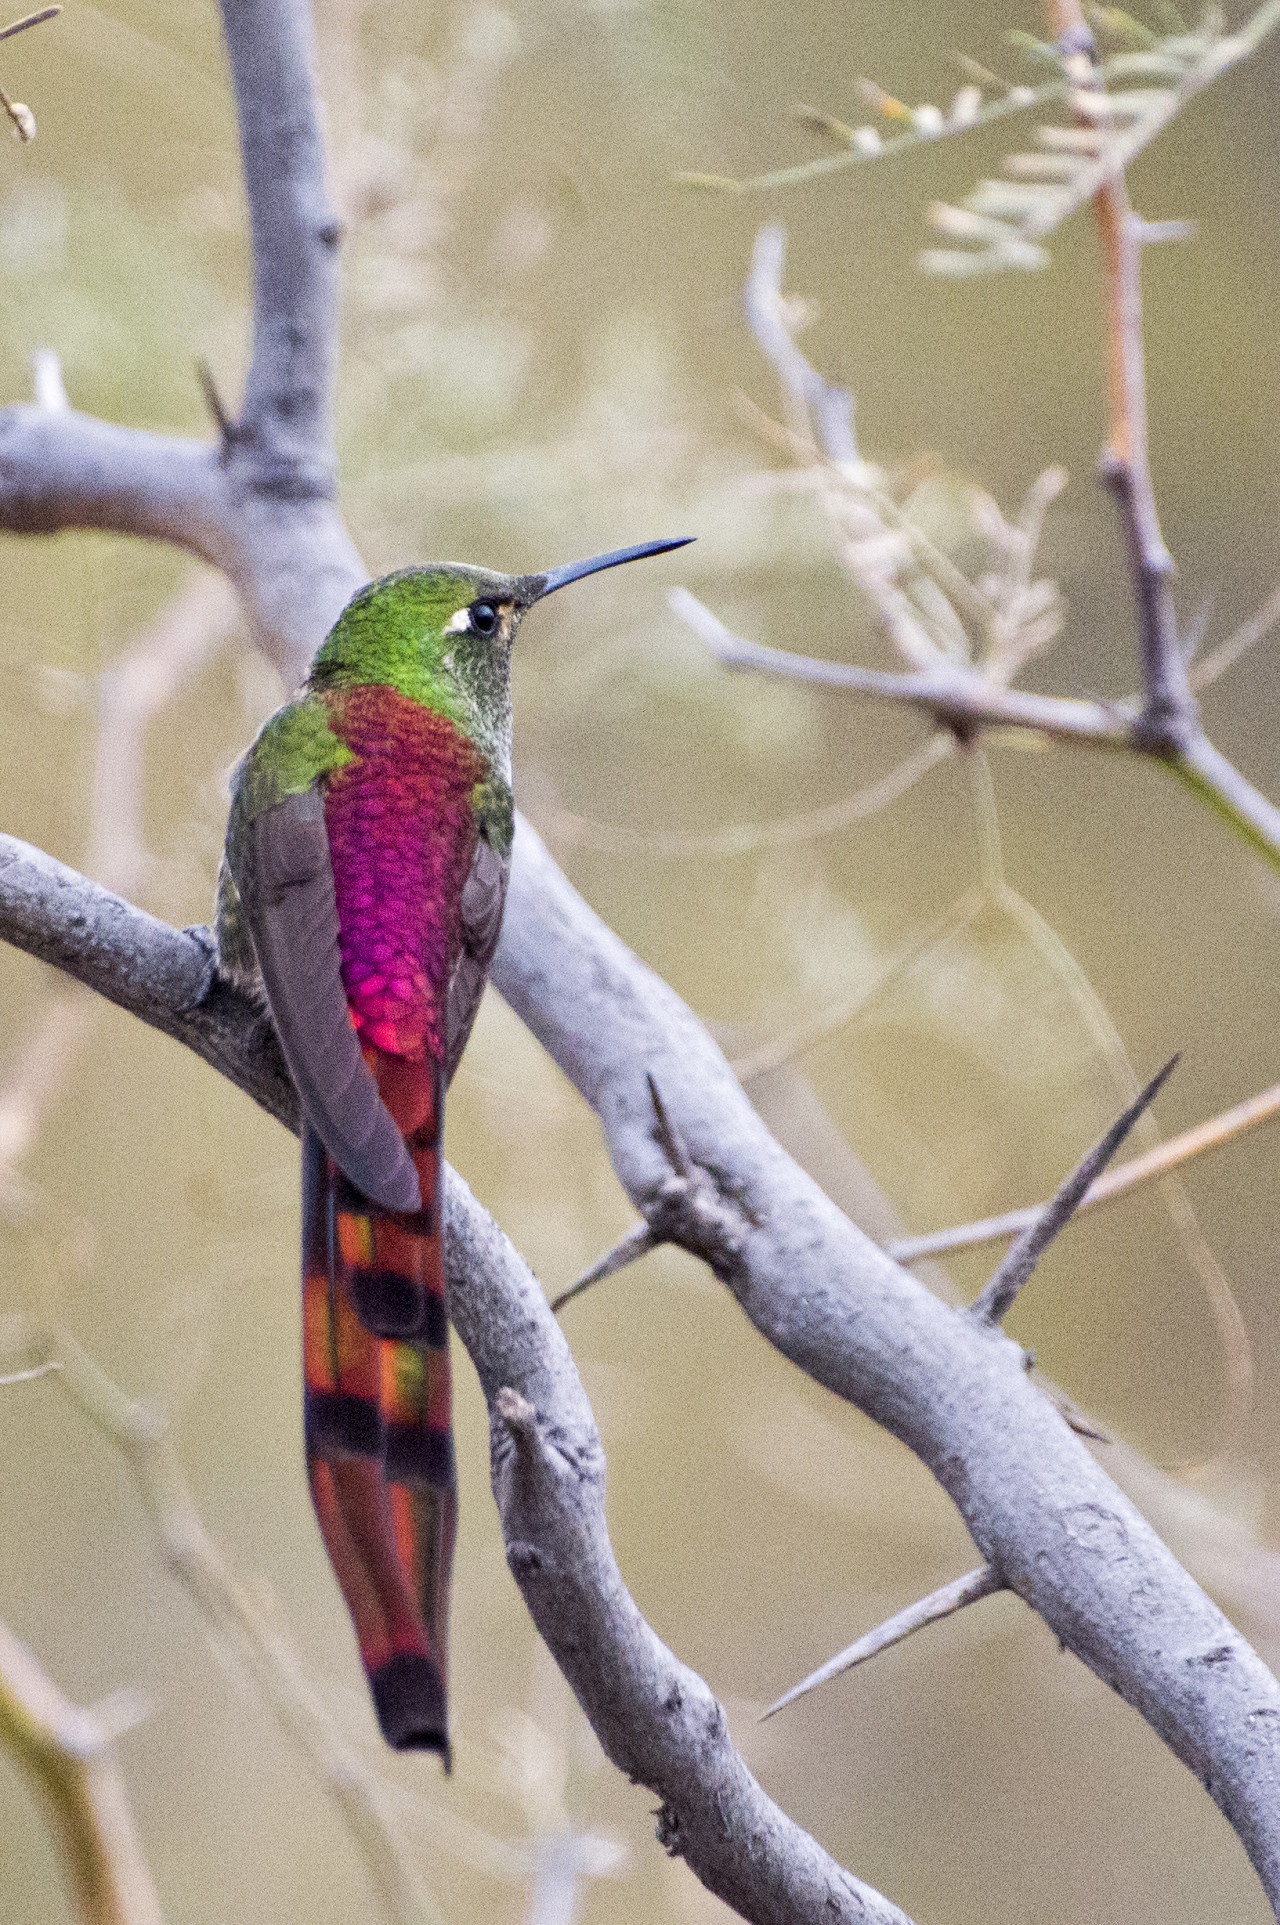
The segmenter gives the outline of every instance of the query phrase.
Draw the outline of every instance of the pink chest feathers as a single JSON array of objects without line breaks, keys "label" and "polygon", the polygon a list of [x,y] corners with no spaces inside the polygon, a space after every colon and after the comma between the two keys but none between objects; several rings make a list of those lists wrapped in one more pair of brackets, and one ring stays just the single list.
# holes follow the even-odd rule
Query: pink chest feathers
[{"label": "pink chest feathers", "polygon": [[355,1025],[365,1040],[394,1055],[444,1060],[447,987],[461,948],[460,897],[478,841],[471,792],[488,773],[488,761],[452,722],[388,688],[367,685],[345,692],[335,707],[333,727],[357,758],[329,776],[325,791],[325,813],[336,889],[344,986]]}]

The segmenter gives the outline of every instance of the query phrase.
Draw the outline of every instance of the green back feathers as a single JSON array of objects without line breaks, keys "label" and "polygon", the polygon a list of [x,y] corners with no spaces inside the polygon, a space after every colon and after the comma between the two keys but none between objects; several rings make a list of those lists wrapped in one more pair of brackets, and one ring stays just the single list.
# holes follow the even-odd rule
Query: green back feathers
[{"label": "green back feathers", "polygon": [[305,691],[300,698],[277,710],[262,727],[252,747],[237,766],[232,779],[233,793],[249,819],[253,819],[288,795],[306,792],[320,777],[354,759],[351,750],[331,731],[328,710],[319,698]]}]

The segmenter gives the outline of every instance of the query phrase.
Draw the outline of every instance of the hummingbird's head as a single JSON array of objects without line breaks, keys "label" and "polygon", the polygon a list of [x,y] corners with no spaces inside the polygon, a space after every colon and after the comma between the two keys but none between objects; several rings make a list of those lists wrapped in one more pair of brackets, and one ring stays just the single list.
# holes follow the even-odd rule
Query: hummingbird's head
[{"label": "hummingbird's head", "polygon": [[536,574],[508,575],[461,564],[438,564],[403,569],[368,584],[352,598],[318,652],[309,675],[312,687],[329,688],[374,683],[387,685],[449,716],[470,734],[489,737],[509,731],[509,667],[511,646],[524,614],[550,593],[594,572],[684,546],[692,537],[644,543]]}]

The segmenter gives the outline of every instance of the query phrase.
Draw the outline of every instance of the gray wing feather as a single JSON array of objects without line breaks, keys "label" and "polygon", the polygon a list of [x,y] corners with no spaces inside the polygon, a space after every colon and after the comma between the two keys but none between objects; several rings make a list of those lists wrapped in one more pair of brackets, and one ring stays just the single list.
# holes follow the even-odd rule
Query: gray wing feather
[{"label": "gray wing feather", "polygon": [[308,1119],[350,1182],[373,1202],[396,1212],[414,1212],[422,1206],[417,1173],[401,1134],[381,1098],[352,1027],[341,972],[338,911],[321,795],[314,790],[288,797],[259,814],[250,824],[251,873],[236,877],[281,1046]]},{"label": "gray wing feather", "polygon": [[498,853],[482,834],[460,900],[463,950],[449,984],[446,1018],[446,1081],[452,1078],[476,1018],[501,926],[510,864],[509,857]]}]

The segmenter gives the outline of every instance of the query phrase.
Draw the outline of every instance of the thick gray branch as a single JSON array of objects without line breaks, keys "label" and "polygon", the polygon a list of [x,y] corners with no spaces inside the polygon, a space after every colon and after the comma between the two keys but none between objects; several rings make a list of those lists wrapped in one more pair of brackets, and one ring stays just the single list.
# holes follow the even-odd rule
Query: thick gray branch
[{"label": "thick gray branch", "polygon": [[256,485],[285,499],[332,498],[335,488],[332,417],[337,348],[337,253],[341,230],[325,193],[323,150],[314,97],[312,17],[308,0],[221,0],[225,35],[232,69],[251,222],[255,304],[253,353],[242,415],[234,433],[251,460]]},{"label": "thick gray branch", "polygon": [[69,528],[93,528],[171,542],[219,563],[228,546],[215,449],[205,444],[112,425],[73,411],[26,404],[0,410],[0,526],[14,533],[52,533]]},{"label": "thick gray branch", "polygon": [[[721,1708],[703,1679],[673,1656],[641,1616],[616,1566],[604,1517],[604,1457],[595,1423],[566,1342],[530,1269],[455,1171],[446,1170],[447,1254],[452,1320],[476,1367],[491,1411],[494,1486],[510,1565],[537,1625],[615,1764],[662,1799],[659,1834],[669,1852],[682,1855],[707,1886],[759,1925],[864,1921],[869,1925],[910,1925],[901,1910],[844,1870],[765,1795],[731,1742]],[[207,930],[175,930],[26,844],[0,834],[0,936],[69,974],[192,1049],[296,1133],[299,1107],[268,1018],[216,975]],[[527,1407],[519,1444],[499,1408],[504,1394]]]},{"label": "thick gray branch", "polygon": [[[1095,1672],[1135,1705],[1207,1786],[1241,1837],[1274,1904],[1280,1902],[1280,1687],[1028,1382],[1019,1349],[938,1302],[864,1238],[771,1139],[709,1037],[687,1008],[598,921],[522,824],[495,980],[602,1116],[616,1168],[655,1230],[708,1259],[762,1333],[817,1380],[865,1410],[917,1452],[956,1501],[984,1557]],[[331,502],[330,415],[336,318],[333,256],[308,71],[311,26],[303,0],[224,0],[255,238],[255,344],[243,418],[220,450],[125,435],[60,411],[15,410],[0,425],[0,526],[28,531],[89,524],[176,541],[218,563],[239,586],[262,646],[292,683],[364,571]],[[496,1413],[495,1478],[511,1560],[532,1612],[611,1753],[664,1798],[664,1834],[707,1883],[754,1919],[895,1918],[894,1908],[856,1884],[766,1800],[730,1747],[710,1692],[658,1644],[622,1587],[603,1530],[598,1439],[562,1340],[521,1260],[451,1176],[448,1220],[456,1315]],[[268,1025],[215,981],[206,936],[169,930],[20,845],[0,839],[0,932],[189,1044],[285,1122],[297,1116]],[[1061,704],[1061,732],[1102,740],[1123,724],[1111,713]],[[671,1185],[670,1135],[655,1124],[653,1085],[692,1163],[683,1182]],[[1207,765],[1194,778],[1228,806]]]},{"label": "thick gray branch", "polygon": [[933,1472],[959,1507],[982,1555],[1089,1667],[1138,1710],[1204,1783],[1242,1838],[1273,1903],[1280,1901],[1280,1686],[1254,1652],[1201,1591],[1027,1378],[1020,1348],[939,1302],[856,1229],[769,1136],[707,1032],[671,989],[638,961],[577,896],[531,831],[522,824],[494,982],[602,1117],[613,1162],[635,1202],[651,1219],[671,1171],[656,1128],[648,1079],[652,1075],[703,1179],[680,1223],[663,1210],[655,1228],[706,1258],[762,1333],[811,1376],[862,1409],[906,1443]]},{"label": "thick gray branch", "polygon": [[798,1921],[904,1921],[899,1909],[842,1869],[761,1790],[728,1737],[724,1712],[703,1679],[673,1656],[643,1619],[620,1575],[608,1537],[604,1512],[604,1460],[596,1426],[567,1346],[534,1277],[461,1181],[451,1174],[448,1209],[451,1316],[479,1371],[491,1412],[492,1474],[511,1568],[539,1630],[573,1688],[609,1757],[627,1776],[656,1790],[662,1800],[657,1834],[670,1854],[683,1856],[704,1883],[746,1917],[790,1925]]}]

